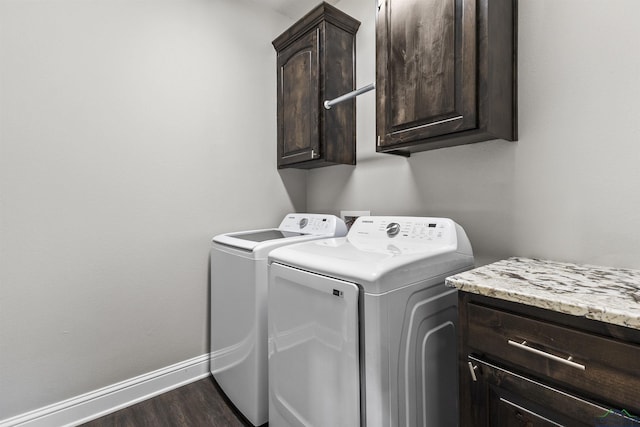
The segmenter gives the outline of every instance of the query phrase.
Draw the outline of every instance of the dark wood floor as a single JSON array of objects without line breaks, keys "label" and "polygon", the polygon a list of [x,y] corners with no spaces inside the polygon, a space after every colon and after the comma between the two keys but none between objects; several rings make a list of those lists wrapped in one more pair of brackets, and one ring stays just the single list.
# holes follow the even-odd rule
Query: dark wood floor
[{"label": "dark wood floor", "polygon": [[247,427],[252,425],[231,406],[211,376],[203,379],[134,405],[90,422],[82,425],[84,427],[137,427],[141,426],[158,427],[197,427],[202,426]]}]

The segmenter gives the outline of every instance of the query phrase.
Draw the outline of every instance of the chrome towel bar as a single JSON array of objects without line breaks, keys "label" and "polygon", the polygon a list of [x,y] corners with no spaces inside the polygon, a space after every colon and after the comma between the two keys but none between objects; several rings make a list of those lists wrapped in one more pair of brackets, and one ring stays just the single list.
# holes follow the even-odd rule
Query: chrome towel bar
[{"label": "chrome towel bar", "polygon": [[352,98],[372,90],[375,89],[375,83],[373,83],[368,85],[333,99],[334,100],[325,100],[323,106],[324,104],[325,109],[329,110],[332,106],[336,104]]}]

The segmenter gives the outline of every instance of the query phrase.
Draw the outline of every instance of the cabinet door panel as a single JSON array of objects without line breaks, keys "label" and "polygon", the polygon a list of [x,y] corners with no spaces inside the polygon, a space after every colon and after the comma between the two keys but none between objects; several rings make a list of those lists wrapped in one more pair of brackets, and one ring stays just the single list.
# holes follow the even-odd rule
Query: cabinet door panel
[{"label": "cabinet door panel", "polygon": [[476,106],[477,102],[476,85],[476,0],[387,0],[378,17],[378,59],[377,64],[379,96],[378,129],[382,146],[407,143],[476,127]]},{"label": "cabinet door panel", "polygon": [[279,68],[279,110],[279,131],[283,140],[279,147],[280,152],[278,157],[280,164],[287,164],[312,159],[319,154],[318,123],[319,86],[318,81],[318,45],[319,35],[317,30],[310,33],[292,44],[278,56]]},{"label": "cabinet door panel", "polygon": [[393,48],[390,53],[389,71],[390,75],[389,85],[391,96],[391,125],[396,126],[416,122],[423,118],[436,116],[453,112],[455,108],[455,31],[454,20],[455,6],[454,1],[431,1],[430,5],[418,8],[410,2],[395,2],[392,16],[405,17],[404,21],[397,19],[390,19],[389,27],[391,44]]},{"label": "cabinet door panel", "polygon": [[545,384],[483,361],[472,356],[468,359],[477,369],[478,380],[485,389],[486,425],[507,427],[514,426],[548,427],[579,426],[609,425],[640,426],[640,421],[627,416],[623,413],[557,389]]}]

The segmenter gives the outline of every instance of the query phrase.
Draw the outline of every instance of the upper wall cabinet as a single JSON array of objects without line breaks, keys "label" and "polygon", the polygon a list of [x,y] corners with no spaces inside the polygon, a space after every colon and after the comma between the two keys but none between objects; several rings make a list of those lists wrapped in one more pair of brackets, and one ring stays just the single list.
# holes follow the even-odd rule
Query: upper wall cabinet
[{"label": "upper wall cabinet", "polygon": [[516,29],[516,0],[379,0],[376,28],[376,44],[377,151],[405,155],[415,152],[500,138],[510,140],[517,140]]},{"label": "upper wall cabinet", "polygon": [[323,103],[353,90],[355,78],[355,35],[361,23],[326,3],[322,3],[273,41],[277,54],[277,115],[278,167],[312,168],[337,164],[355,164],[355,101],[351,100],[335,105],[329,111],[324,108]]}]

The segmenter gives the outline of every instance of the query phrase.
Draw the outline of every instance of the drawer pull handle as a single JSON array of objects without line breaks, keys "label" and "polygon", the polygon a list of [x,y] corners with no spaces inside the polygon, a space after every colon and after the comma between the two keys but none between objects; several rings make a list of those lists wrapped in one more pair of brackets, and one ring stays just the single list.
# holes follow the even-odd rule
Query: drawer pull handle
[{"label": "drawer pull handle", "polygon": [[514,346],[518,348],[547,358],[564,364],[580,370],[585,370],[586,366],[572,361],[572,356],[567,359],[539,350],[528,346],[526,340],[521,343],[512,340],[508,340],[508,344]]},{"label": "drawer pull handle", "polygon": [[478,367],[477,364],[475,367],[469,360],[468,364],[470,372],[473,382],[477,382],[476,369],[477,371]]}]

